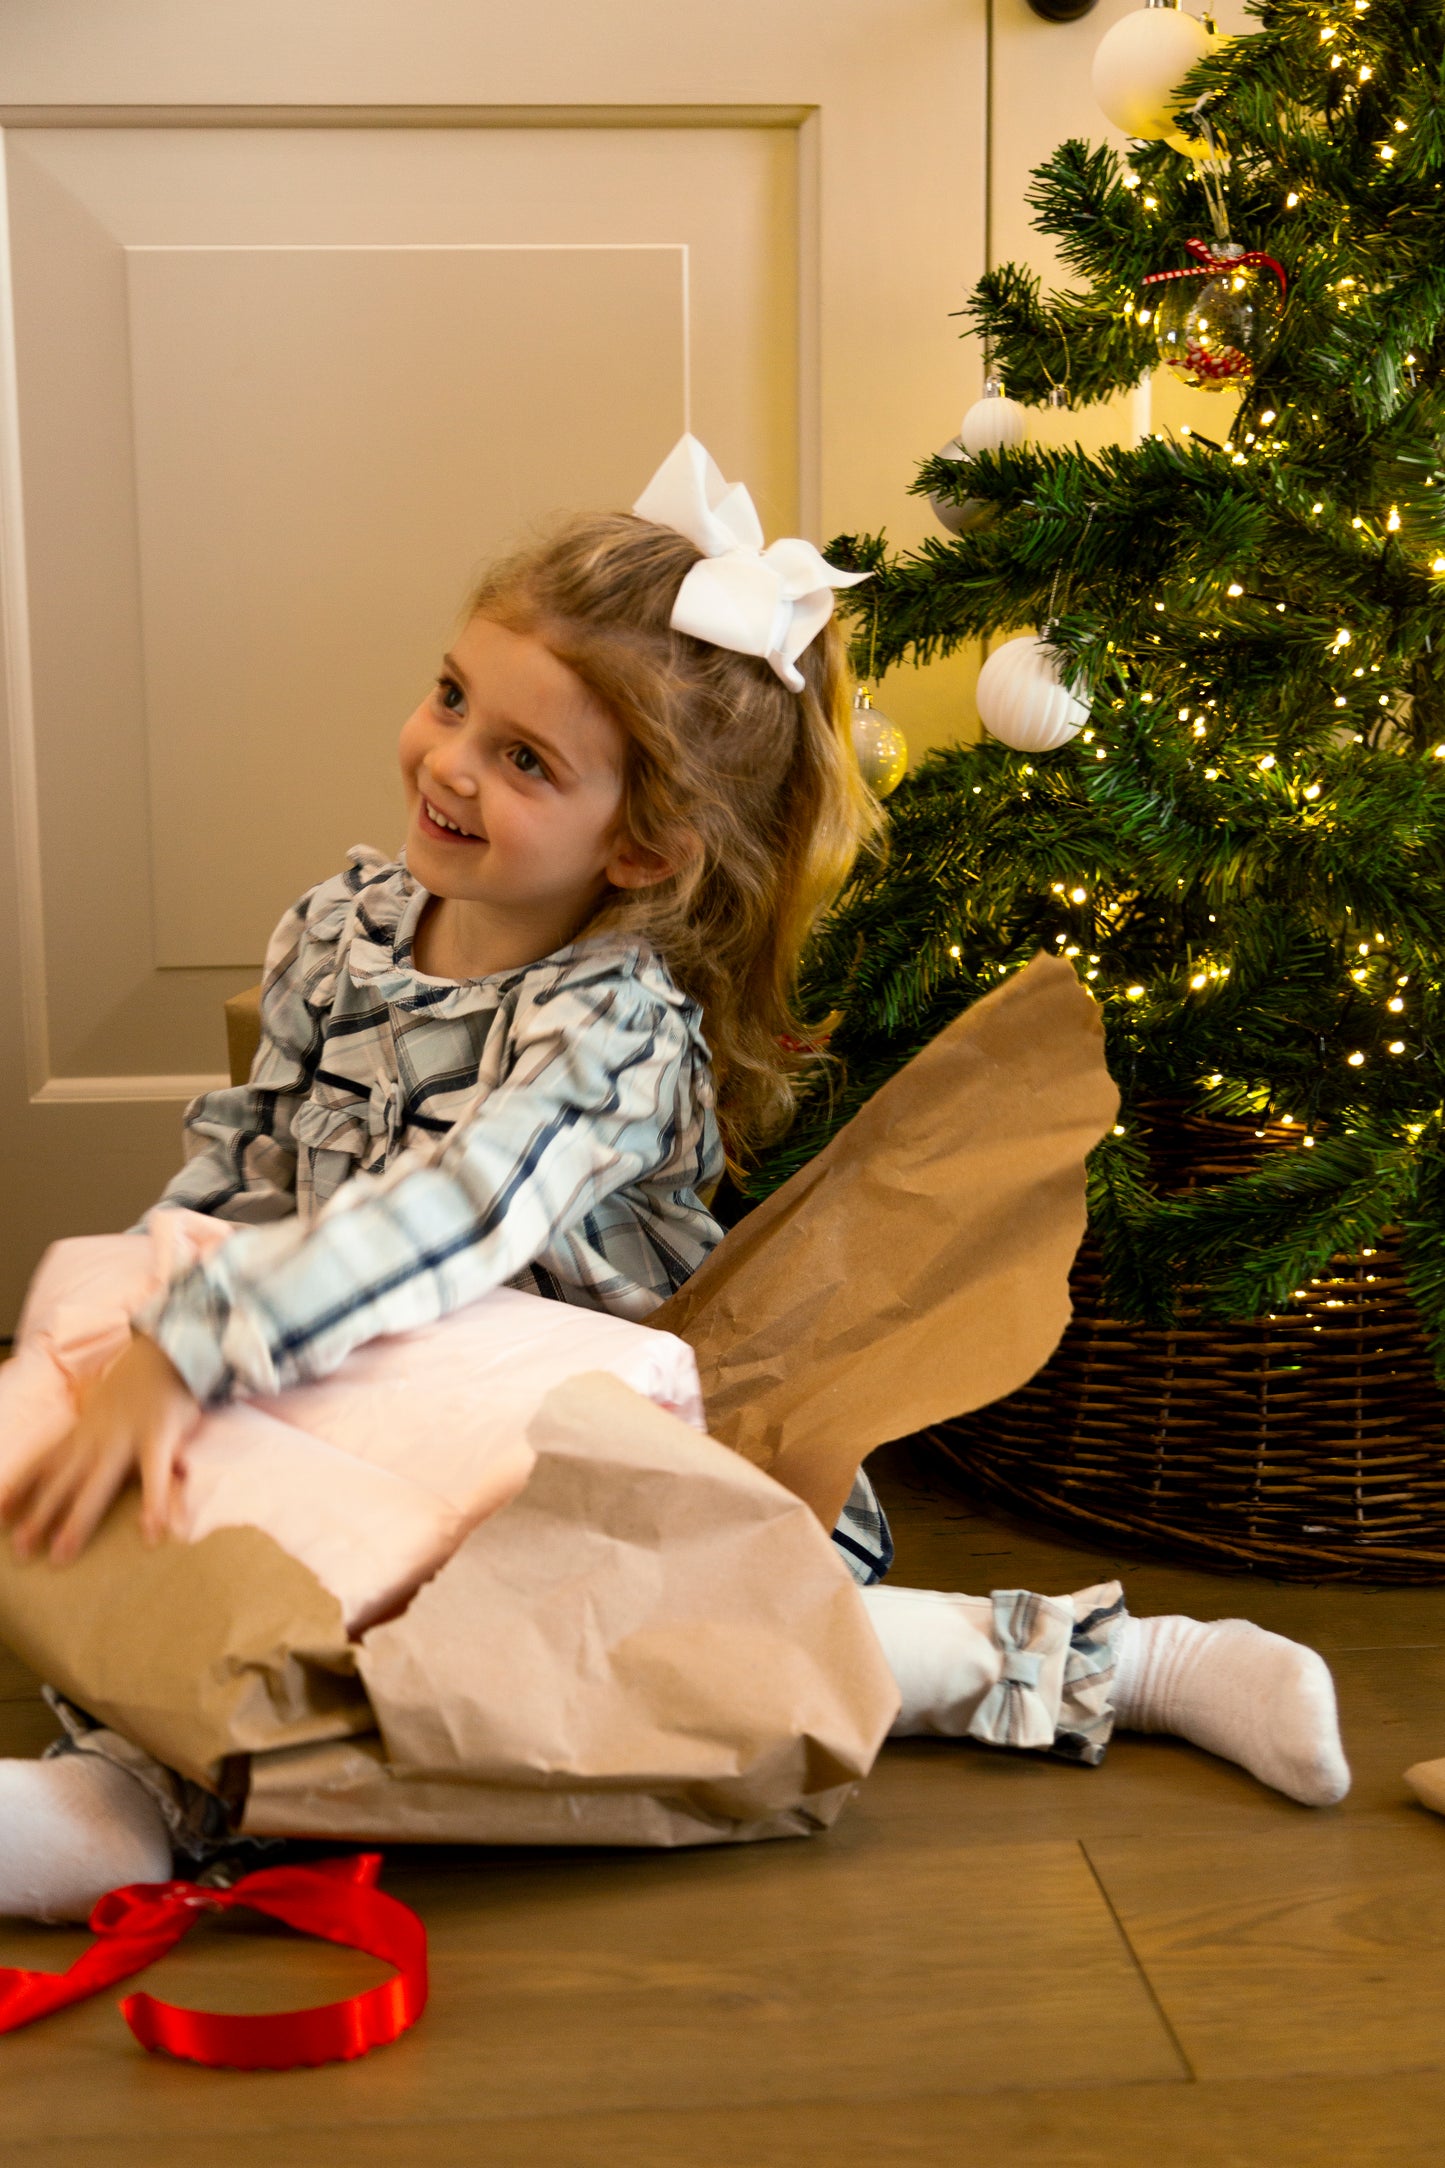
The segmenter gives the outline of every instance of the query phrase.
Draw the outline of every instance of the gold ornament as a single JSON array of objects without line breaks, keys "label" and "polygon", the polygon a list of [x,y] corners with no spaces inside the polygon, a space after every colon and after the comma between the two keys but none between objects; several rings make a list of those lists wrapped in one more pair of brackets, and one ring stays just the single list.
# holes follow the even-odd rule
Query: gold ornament
[{"label": "gold ornament", "polygon": [[878,798],[886,798],[902,780],[908,765],[908,748],[902,732],[884,713],[874,708],[867,688],[861,685],[855,688],[851,724],[853,745],[864,780]]}]

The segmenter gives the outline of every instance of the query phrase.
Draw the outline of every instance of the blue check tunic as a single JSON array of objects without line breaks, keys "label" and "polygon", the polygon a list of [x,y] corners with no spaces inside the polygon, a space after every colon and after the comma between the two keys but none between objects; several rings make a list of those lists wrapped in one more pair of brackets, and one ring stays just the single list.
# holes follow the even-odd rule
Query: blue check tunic
[{"label": "blue check tunic", "polygon": [[[305,894],[286,914],[269,943],[261,1002],[261,1042],[248,1085],[205,1094],[186,1109],[187,1162],[159,1200],[241,1223],[241,1231],[214,1256],[183,1274],[136,1318],[204,1404],[242,1392],[266,1394],[333,1371],[356,1345],[433,1321],[501,1284],[643,1320],[689,1277],[722,1236],[701,1196],[724,1166],[701,1014],[646,943],[611,932],[583,938],[526,967],[460,983],[424,976],[412,962],[412,942],[428,897],[400,862],[357,847],[340,875]],[[858,1580],[877,1580],[892,1560],[891,1538],[871,1486],[861,1473],[834,1537]]]}]

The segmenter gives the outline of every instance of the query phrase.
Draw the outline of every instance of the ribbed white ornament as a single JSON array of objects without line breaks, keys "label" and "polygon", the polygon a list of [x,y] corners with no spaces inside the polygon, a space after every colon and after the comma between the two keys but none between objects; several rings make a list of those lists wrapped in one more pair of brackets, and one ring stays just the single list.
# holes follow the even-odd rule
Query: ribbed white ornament
[{"label": "ribbed white ornament", "polygon": [[1091,73],[1094,97],[1105,115],[1133,139],[1163,139],[1179,128],[1178,86],[1190,69],[1211,50],[1212,40],[1203,23],[1174,5],[1158,4],[1127,13],[1108,30],[1096,50]]},{"label": "ribbed white ornament", "polygon": [[964,415],[959,432],[959,443],[966,454],[1015,448],[1024,442],[1027,429],[1027,412],[1021,405],[1005,396],[987,396],[974,404]]},{"label": "ribbed white ornament", "polygon": [[1089,717],[1090,704],[1074,695],[1061,681],[1057,661],[1048,646],[1034,634],[1013,638],[991,652],[977,680],[976,700],[979,716],[991,735],[1018,752],[1043,752],[1056,749],[1073,738]]},{"label": "ribbed white ornament", "polygon": [[1029,417],[1016,400],[995,398],[975,400],[958,426],[958,440],[967,454],[977,451],[1011,451],[1029,435]]}]

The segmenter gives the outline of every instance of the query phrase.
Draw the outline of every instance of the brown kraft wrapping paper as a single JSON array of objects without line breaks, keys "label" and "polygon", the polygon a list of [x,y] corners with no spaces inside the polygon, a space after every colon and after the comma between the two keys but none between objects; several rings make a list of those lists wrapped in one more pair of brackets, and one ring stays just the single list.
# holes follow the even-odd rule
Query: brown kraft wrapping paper
[{"label": "brown kraft wrapping paper", "polygon": [[954,1021],[876,1093],[827,1148],[744,1220],[652,1322],[694,1346],[711,1433],[806,1499],[831,1530],[861,1461],[879,1444],[987,1405],[1027,1382],[1055,1350],[1071,1314],[1067,1277],[1085,1228],[1085,1156],[1115,1122],[1119,1097],[1105,1067],[1100,1011],[1065,960],[1041,955]]},{"label": "brown kraft wrapping paper", "polygon": [[257,1758],[244,1828],[252,1834],[321,1834],[448,1841],[671,1846],[805,1833],[829,1825],[866,1774],[898,1708],[895,1686],[837,1550],[799,1499],[612,1378],[594,1373],[551,1393],[530,1430],[538,1465],[521,1496],[478,1528],[400,1618],[365,1633],[356,1656],[381,1738]]},{"label": "brown kraft wrapping paper", "polygon": [[693,1342],[717,1445],[607,1377],[576,1378],[546,1401],[530,1433],[539,1465],[521,1496],[473,1533],[400,1617],[347,1644],[334,1598],[259,1530],[223,1530],[194,1546],[142,1547],[132,1494],[71,1569],[20,1564],[0,1545],[0,1637],[88,1711],[199,1781],[215,1782],[228,1755],[252,1756],[247,1831],[360,1839],[664,1845],[783,1835],[827,1826],[869,1768],[896,1710],[896,1695],[858,1595],[827,1535],[861,1458],[880,1442],[985,1404],[1024,1383],[1051,1353],[1069,1317],[1067,1274],[1084,1225],[1084,1158],[1116,1116],[1096,1006],[1061,959],[1039,958],[955,1022],[884,1087],[830,1146],[736,1229],[656,1322]]}]

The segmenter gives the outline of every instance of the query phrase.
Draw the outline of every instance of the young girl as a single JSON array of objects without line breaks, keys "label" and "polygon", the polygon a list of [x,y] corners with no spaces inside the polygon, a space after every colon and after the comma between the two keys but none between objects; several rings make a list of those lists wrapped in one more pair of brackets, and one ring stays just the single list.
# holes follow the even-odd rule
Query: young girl
[{"label": "young girl", "polygon": [[[680,1286],[722,1235],[705,1202],[725,1165],[786,1124],[792,1103],[795,974],[802,946],[878,821],[850,750],[845,650],[832,616],[833,588],[850,582],[798,539],[764,549],[751,502],[685,437],[629,514],[584,517],[484,577],[431,693],[403,727],[399,753],[409,821],[404,856],[363,851],[286,913],[267,952],[260,1048],[248,1086],[204,1095],[187,1110],[188,1162],[159,1200],[241,1222],[241,1231],[138,1314],[129,1350],[93,1390],[70,1437],[13,1474],[0,1504],[17,1552],[74,1558],[126,1481],[139,1478],[146,1533],[161,1536],[176,1459],[206,1405],[328,1374],[361,1342],[433,1321],[501,1284],[642,1319]],[[862,1472],[834,1537],[860,1583],[904,1702],[895,1731],[967,1735],[1098,1762],[1112,1723],[1181,1732],[1306,1803],[1328,1803],[1347,1789],[1329,1673],[1318,1655],[1240,1621],[1129,1620],[1116,1584],[1066,1599],[879,1589],[893,1546]],[[38,1763],[0,1763],[0,1911],[78,1917],[110,1886],[169,1874],[173,1836],[194,1852],[214,1807],[124,1742],[78,1721],[66,1750]]]}]

